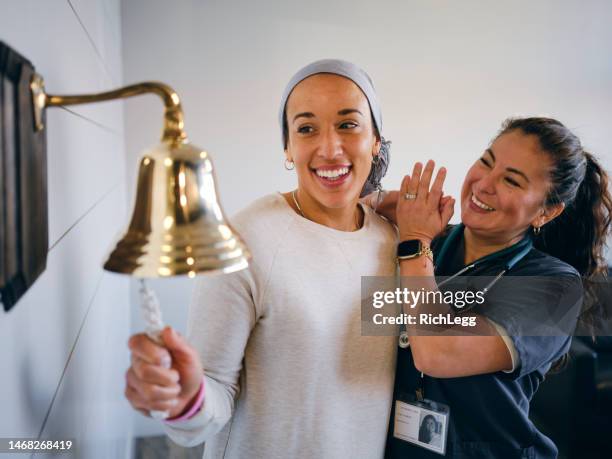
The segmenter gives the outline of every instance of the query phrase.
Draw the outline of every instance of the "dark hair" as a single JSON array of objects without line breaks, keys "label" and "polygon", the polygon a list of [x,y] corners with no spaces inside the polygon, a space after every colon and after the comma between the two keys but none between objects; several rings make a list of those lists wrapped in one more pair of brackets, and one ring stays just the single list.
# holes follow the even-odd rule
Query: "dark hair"
[{"label": "dark hair", "polygon": [[[583,333],[588,332],[594,340],[602,318],[607,316],[604,304],[598,300],[595,287],[597,278],[608,275],[604,254],[606,240],[610,230],[612,207],[612,198],[608,189],[608,175],[593,155],[584,150],[579,138],[560,122],[554,119],[541,117],[507,119],[498,136],[518,130],[526,135],[532,135],[537,138],[541,148],[552,160],[553,166],[550,176],[552,184],[546,198],[545,205],[565,204],[565,209],[559,216],[542,227],[540,233],[534,237],[534,246],[538,249],[558,258],[574,267],[583,277],[584,298],[577,328]],[[569,358],[567,353],[551,365],[550,373],[557,373],[566,368]]]},{"label": "dark hair", "polygon": [[419,428],[418,440],[425,443],[429,443],[432,438],[431,432],[427,429],[426,424],[429,419],[433,420],[435,426],[437,426],[437,421],[433,415],[427,414],[423,419]]},{"label": "dark hair", "polygon": [[592,154],[584,150],[578,137],[560,122],[554,119],[541,117],[512,118],[505,121],[497,137],[515,131],[534,136],[538,139],[541,149],[552,159],[553,167],[550,176],[552,183],[544,205],[551,206],[561,203],[565,204],[565,208],[561,215],[542,227],[540,234],[534,237],[534,246],[538,249],[558,258],[571,265],[583,276],[588,279],[607,270],[604,255],[604,249],[610,228],[612,209],[612,198],[608,189],[608,175]]}]

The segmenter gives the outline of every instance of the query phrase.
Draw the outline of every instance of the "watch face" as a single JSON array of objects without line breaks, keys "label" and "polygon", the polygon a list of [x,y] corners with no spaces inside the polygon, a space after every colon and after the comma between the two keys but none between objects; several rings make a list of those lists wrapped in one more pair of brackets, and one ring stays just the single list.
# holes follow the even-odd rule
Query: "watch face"
[{"label": "watch face", "polygon": [[404,257],[413,255],[417,255],[421,250],[421,240],[408,240],[402,242],[398,245],[397,256],[400,257]]}]

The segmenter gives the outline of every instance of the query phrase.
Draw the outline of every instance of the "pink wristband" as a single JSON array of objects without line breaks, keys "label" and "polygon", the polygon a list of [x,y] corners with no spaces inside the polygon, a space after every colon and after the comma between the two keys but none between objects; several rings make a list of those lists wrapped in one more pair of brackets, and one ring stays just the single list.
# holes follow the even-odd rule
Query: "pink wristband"
[{"label": "pink wristband", "polygon": [[202,377],[201,384],[195,400],[190,409],[185,413],[179,417],[169,419],[164,420],[170,423],[174,422],[187,420],[193,417],[201,408],[203,404],[205,395],[205,390],[204,377]]}]

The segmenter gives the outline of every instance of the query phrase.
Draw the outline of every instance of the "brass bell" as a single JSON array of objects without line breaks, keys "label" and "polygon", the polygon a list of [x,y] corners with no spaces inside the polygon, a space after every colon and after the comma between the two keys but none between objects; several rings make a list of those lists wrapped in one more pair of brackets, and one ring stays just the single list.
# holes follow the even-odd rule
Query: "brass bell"
[{"label": "brass bell", "polygon": [[31,82],[31,87],[36,127],[40,130],[44,129],[43,112],[46,107],[90,103],[118,99],[152,93],[158,95],[164,102],[164,124],[161,144],[143,155],[140,162],[135,206],[129,228],[110,255],[104,266],[105,270],[142,277],[162,277],[186,274],[192,277],[199,273],[230,273],[247,267],[250,254],[238,235],[227,222],[218,199],[212,162],[207,152],[190,144],[183,129],[183,114],[179,96],[171,87],[159,82],[144,82],[101,93],[80,95],[52,95],[45,92],[43,78],[36,73]]},{"label": "brass bell", "polygon": [[227,222],[218,200],[212,161],[207,152],[183,141],[175,144],[166,142],[145,153],[140,161],[134,210],[129,228],[110,255],[104,266],[105,270],[133,275],[139,277],[161,277],[185,274],[192,276],[200,272],[233,272],[247,267],[250,254],[240,238]]}]

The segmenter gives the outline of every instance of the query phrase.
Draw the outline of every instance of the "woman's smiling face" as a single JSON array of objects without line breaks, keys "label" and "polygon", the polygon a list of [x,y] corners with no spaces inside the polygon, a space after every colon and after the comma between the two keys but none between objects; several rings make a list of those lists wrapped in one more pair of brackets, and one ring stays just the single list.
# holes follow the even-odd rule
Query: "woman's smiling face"
[{"label": "woman's smiling face", "polygon": [[526,135],[517,130],[499,136],[469,170],[464,181],[461,194],[461,220],[470,230],[484,233],[489,237],[496,237],[509,240],[523,234],[531,225],[540,226],[549,220],[544,217],[544,205],[551,183],[549,174],[552,167],[552,162],[548,155],[542,151],[536,136]]},{"label": "woman's smiling face", "polygon": [[321,207],[337,209],[354,204],[358,198],[370,171],[373,154],[377,153],[380,145],[374,130],[369,104],[366,97],[356,84],[349,79],[333,74],[316,74],[305,79],[294,88],[288,99],[286,107],[286,119],[288,131],[288,140],[285,152],[288,159],[294,162],[299,184],[300,191],[305,193]]}]

